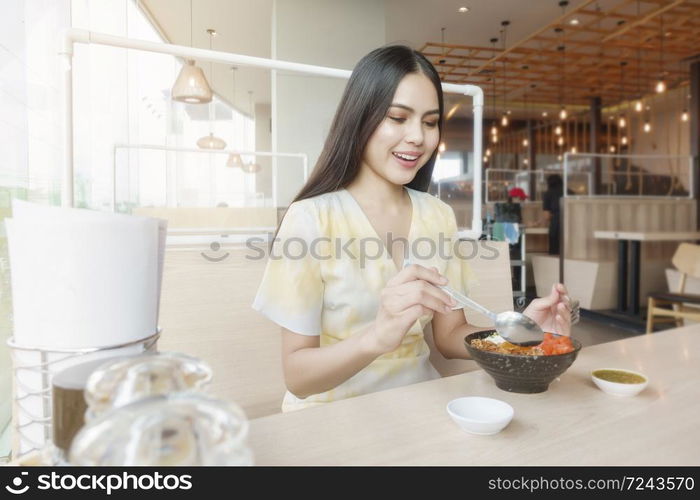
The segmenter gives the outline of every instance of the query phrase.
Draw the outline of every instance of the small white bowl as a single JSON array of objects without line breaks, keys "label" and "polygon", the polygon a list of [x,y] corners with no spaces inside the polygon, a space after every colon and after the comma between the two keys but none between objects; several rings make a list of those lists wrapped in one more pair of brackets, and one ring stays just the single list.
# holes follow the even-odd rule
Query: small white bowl
[{"label": "small white bowl", "polygon": [[468,433],[480,435],[489,435],[498,433],[509,424],[513,417],[514,413],[514,409],[508,404],[502,401],[496,399],[481,397],[462,397],[450,401],[447,405],[447,411],[450,416],[461,429]]},{"label": "small white bowl", "polygon": [[[625,369],[611,368],[599,368],[591,372],[591,377],[596,386],[604,392],[615,396],[630,397],[638,394],[647,387],[649,381],[647,377],[640,373]],[[594,373],[601,370],[612,370],[636,375],[643,378],[644,382],[634,383],[628,383],[614,382],[597,377]]]}]

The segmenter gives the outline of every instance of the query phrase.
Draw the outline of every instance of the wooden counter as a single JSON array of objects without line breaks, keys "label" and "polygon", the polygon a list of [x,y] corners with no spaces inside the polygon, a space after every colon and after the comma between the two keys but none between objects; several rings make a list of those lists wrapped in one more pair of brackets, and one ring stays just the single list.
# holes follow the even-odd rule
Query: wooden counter
[{"label": "wooden counter", "polygon": [[[360,465],[393,464],[534,465],[700,465],[700,437],[696,423],[700,410],[700,391],[697,384],[700,373],[700,324],[648,335],[643,335],[583,349],[570,369],[544,393],[532,395],[507,393],[496,388],[492,378],[482,370],[344,400],[320,407],[255,419],[251,423],[250,443],[258,465],[284,464],[289,465],[330,464]],[[503,432],[491,436],[470,435],[459,429],[446,413],[445,406],[452,399],[463,396],[485,396],[504,400],[515,408],[515,418]],[[590,371],[605,367],[627,368],[643,372],[650,378],[650,385],[639,395],[632,398],[620,398],[603,393],[590,381]]]}]

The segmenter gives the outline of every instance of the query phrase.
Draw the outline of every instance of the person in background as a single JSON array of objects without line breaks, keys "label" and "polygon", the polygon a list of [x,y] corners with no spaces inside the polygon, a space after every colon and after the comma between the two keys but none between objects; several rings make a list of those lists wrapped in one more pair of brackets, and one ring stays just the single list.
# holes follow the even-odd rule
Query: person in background
[{"label": "person in background", "polygon": [[560,243],[560,200],[563,196],[563,184],[562,177],[557,174],[553,174],[546,177],[548,189],[543,195],[542,200],[543,218],[540,224],[548,226],[549,232],[549,246],[548,253],[551,255],[558,255],[560,251],[559,245]]}]

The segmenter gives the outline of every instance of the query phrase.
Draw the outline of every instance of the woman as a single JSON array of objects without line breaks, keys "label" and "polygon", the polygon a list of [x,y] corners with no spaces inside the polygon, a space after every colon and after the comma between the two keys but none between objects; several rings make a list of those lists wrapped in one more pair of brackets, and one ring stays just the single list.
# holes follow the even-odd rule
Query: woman
[{"label": "woman", "polygon": [[[283,367],[287,389],[282,408],[287,411],[439,377],[428,360],[429,349],[423,338],[423,329],[431,320],[437,349],[447,358],[469,358],[463,343],[464,336],[480,328],[468,325],[464,315],[451,298],[437,286],[447,284],[465,293],[470,279],[469,267],[450,253],[431,251],[437,241],[455,237],[457,226],[452,208],[427,193],[442,129],[443,101],[440,79],[435,69],[423,55],[405,46],[389,46],[372,51],[357,64],[348,83],[314,172],[288,209],[282,221],[253,307],[281,326]],[[559,284],[548,298],[534,300],[526,312],[549,331],[568,332],[570,316],[562,299],[565,289]],[[414,263],[404,267],[406,258]]]}]

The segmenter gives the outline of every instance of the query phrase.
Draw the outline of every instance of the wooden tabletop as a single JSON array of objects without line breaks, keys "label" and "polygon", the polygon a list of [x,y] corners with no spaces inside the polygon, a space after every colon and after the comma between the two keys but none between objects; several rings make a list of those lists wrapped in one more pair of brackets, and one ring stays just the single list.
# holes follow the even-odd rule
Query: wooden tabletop
[{"label": "wooden tabletop", "polygon": [[[489,375],[481,370],[340,401],[319,407],[252,420],[249,442],[258,465],[304,465],[453,464],[476,465],[700,465],[700,433],[697,429],[697,417],[700,413],[700,324],[583,348],[573,366],[544,393],[531,395],[509,393],[498,389]],[[465,434],[448,416],[445,407],[450,400],[464,396],[484,396],[504,400],[515,408],[514,420],[500,434],[488,436]],[[650,385],[635,398],[620,398],[601,392],[590,379],[591,370],[606,367],[628,368],[647,374]]]},{"label": "wooden tabletop", "polygon": [[693,241],[700,240],[700,232],[650,231],[604,231],[598,230],[594,232],[594,237],[598,239],[625,240],[650,241]]}]

